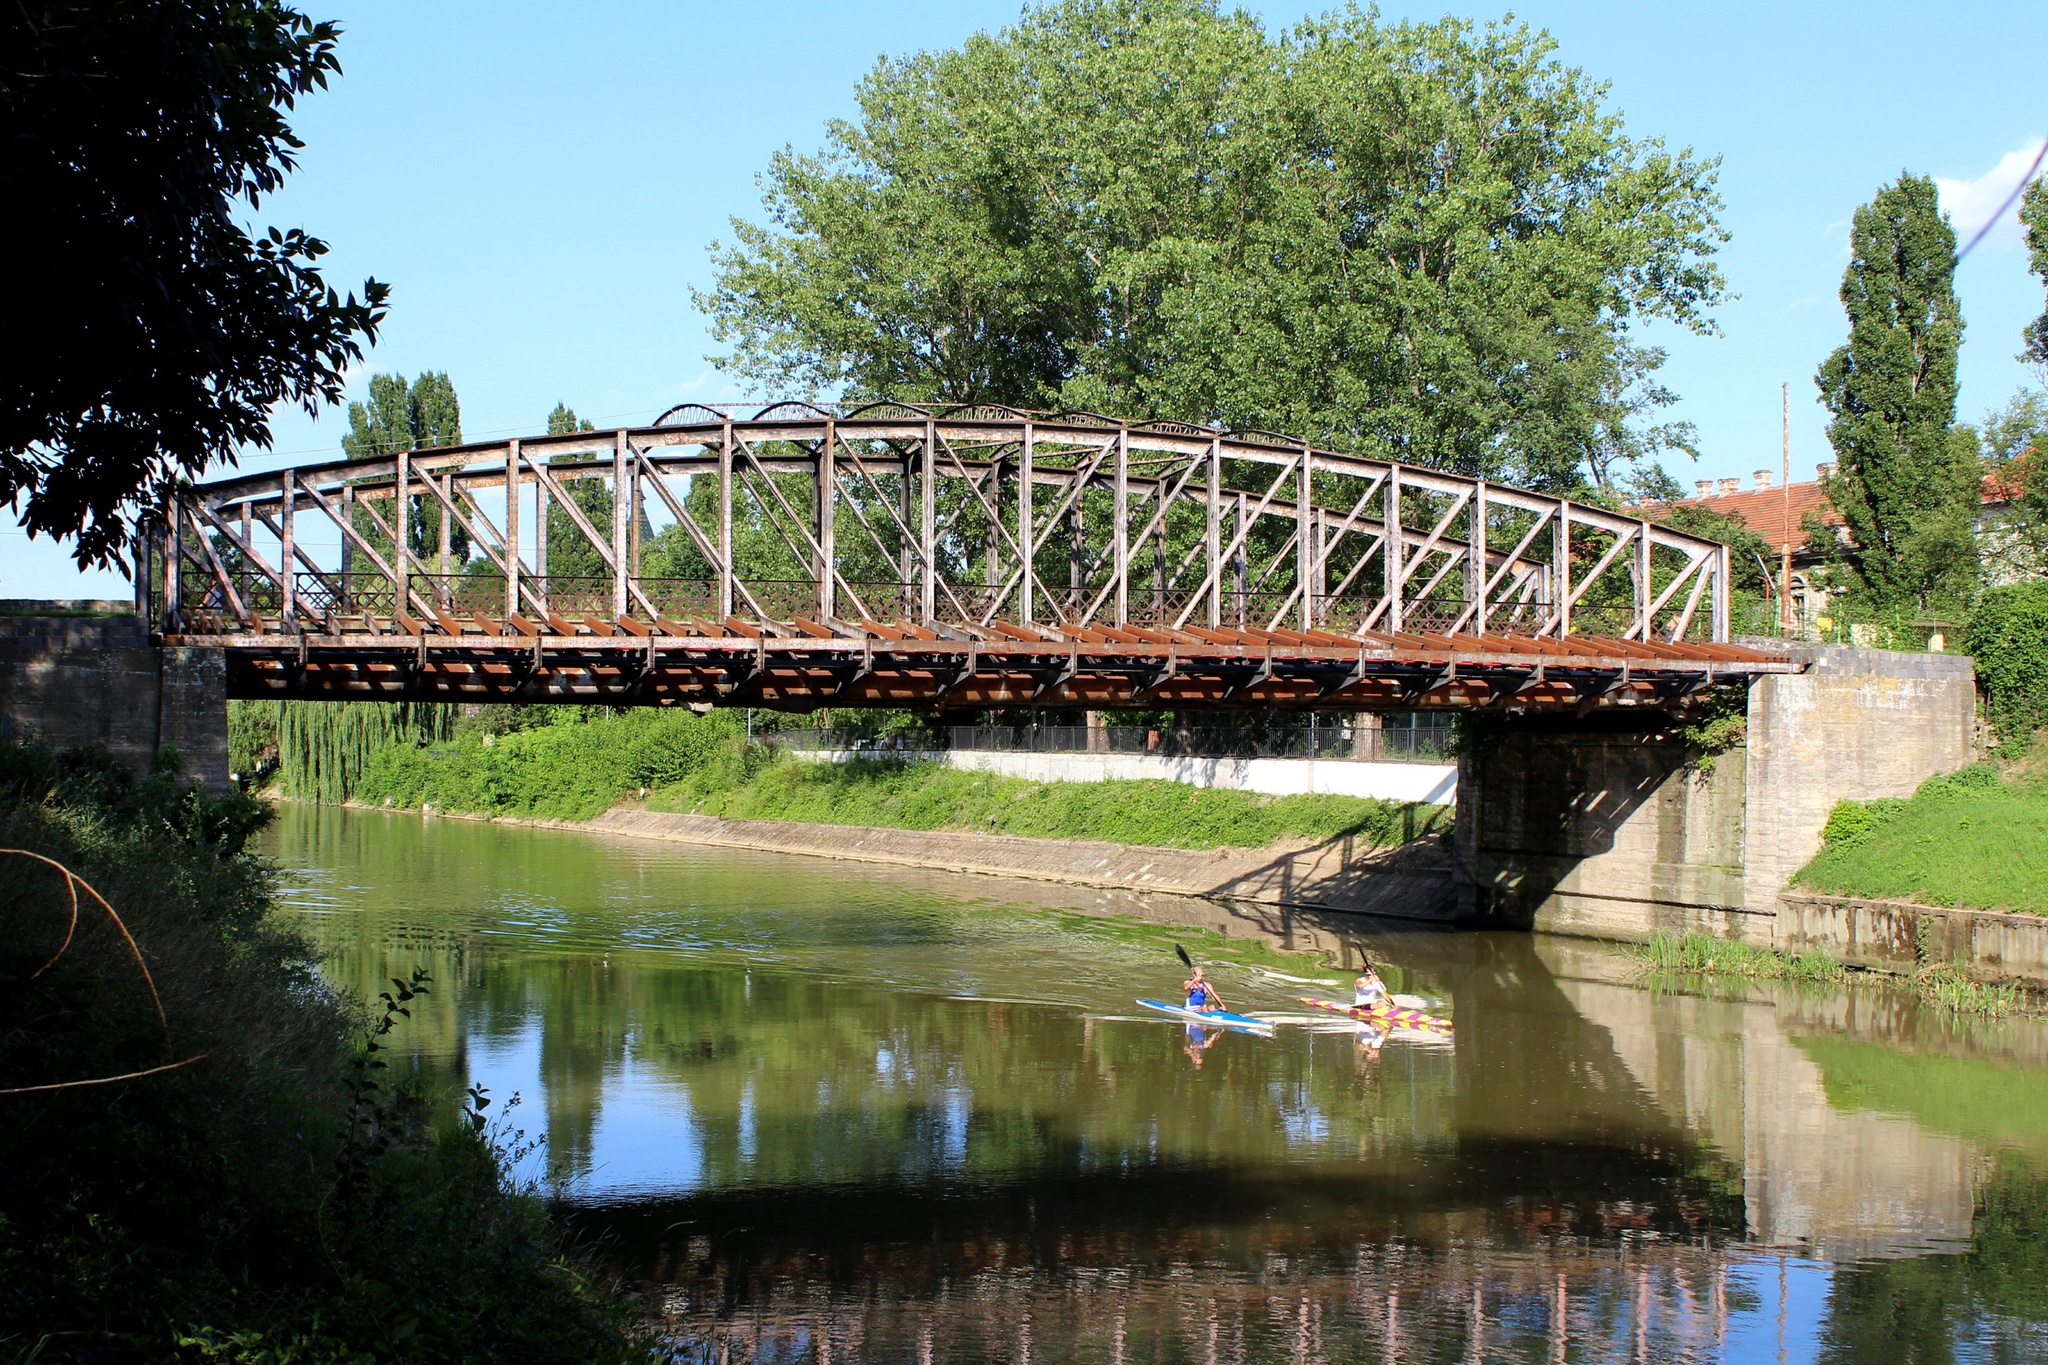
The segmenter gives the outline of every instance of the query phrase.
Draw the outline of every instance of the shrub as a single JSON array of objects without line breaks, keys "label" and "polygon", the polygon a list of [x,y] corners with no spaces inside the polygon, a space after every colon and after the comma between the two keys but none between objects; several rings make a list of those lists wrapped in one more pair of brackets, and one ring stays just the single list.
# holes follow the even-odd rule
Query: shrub
[{"label": "shrub", "polygon": [[[87,895],[73,933],[66,881],[44,863],[0,858],[0,1092],[0,1141],[0,1339],[10,1360],[214,1359],[252,1362],[495,1359],[623,1359],[629,1350],[616,1301],[580,1282],[562,1256],[539,1203],[512,1190],[474,1094],[465,1119],[431,1132],[420,1099],[383,1080],[356,1011],[319,983],[308,944],[273,921],[269,868],[244,848],[269,809],[241,795],[215,799],[159,776],[140,782],[103,756],[0,743],[0,844],[58,859],[106,897],[145,954],[163,1016],[121,932]],[[170,1069],[104,1084],[67,1084],[156,1069]]]},{"label": "shrub", "polygon": [[1988,591],[1969,622],[1964,635],[1964,646],[1973,657],[1991,720],[2002,746],[2012,752],[2025,751],[2035,733],[2048,723],[2048,583],[2036,581],[2000,587]]}]

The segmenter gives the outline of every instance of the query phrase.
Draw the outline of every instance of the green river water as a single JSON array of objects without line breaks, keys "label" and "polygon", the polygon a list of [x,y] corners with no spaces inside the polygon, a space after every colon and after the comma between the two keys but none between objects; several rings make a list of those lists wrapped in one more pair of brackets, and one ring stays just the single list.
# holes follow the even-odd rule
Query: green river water
[{"label": "green river water", "polygon": [[[335,982],[366,995],[419,967],[434,984],[397,1041],[443,1104],[480,1082],[528,1139],[520,1173],[550,1189],[587,1246],[651,1291],[686,1358],[723,1361],[2048,1361],[2048,1028],[2039,1019],[1955,1022],[1888,992],[1726,988],[1642,980],[1628,958],[1596,945],[1523,935],[1422,933],[1401,925],[413,816],[286,806],[267,844]],[[1362,1033],[1344,1021],[1281,1023],[1272,1038],[1192,1032],[1134,1006],[1177,990],[1176,941],[1209,962],[1231,1007],[1302,1015],[1297,994],[1334,994],[1363,955],[1457,1021],[1452,1036]]]}]

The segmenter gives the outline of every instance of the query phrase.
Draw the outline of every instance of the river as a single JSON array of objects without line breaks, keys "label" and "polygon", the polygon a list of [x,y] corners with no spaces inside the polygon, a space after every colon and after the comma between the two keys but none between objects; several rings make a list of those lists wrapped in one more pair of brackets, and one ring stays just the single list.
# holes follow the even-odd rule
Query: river
[{"label": "river", "polygon": [[[1598,945],[1523,935],[1421,933],[1394,924],[415,816],[287,806],[267,838],[289,906],[324,950],[333,980],[366,996],[419,967],[434,980],[395,1044],[444,1106],[471,1080],[487,1089],[526,1177],[550,1189],[584,1242],[653,1292],[686,1355],[710,1361],[2012,1361],[2048,1359],[2048,1028],[2038,1019],[1956,1022],[1893,994],[1644,981],[1628,958]],[[1451,1037],[1283,1023],[1272,1038],[1190,1031],[1133,1004],[1178,989],[1177,941],[1208,962],[1232,1008],[1307,1014],[1295,996],[1334,993],[1364,955],[1457,1021]]]}]

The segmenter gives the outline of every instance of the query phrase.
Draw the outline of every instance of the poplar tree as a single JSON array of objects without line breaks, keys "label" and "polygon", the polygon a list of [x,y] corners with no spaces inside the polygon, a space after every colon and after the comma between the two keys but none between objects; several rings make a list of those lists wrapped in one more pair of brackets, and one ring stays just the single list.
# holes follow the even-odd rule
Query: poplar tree
[{"label": "poplar tree", "polygon": [[1974,585],[1977,460],[1969,435],[1956,429],[1957,359],[1964,326],[1953,286],[1956,238],[1938,203],[1933,180],[1907,173],[1855,213],[1851,257],[1839,292],[1849,321],[1849,339],[1824,362],[1815,380],[1833,417],[1828,432],[1839,466],[1826,491],[1850,533],[1842,552],[1863,596],[1877,608],[1926,610],[1967,600]]},{"label": "poplar tree", "polygon": [[[548,576],[601,578],[607,574],[603,558],[584,536],[566,509],[550,501],[548,511]],[[567,480],[565,491],[600,535],[610,535],[614,499],[607,484],[600,480]],[[593,424],[582,418],[560,401],[547,417],[547,433],[553,436],[594,430]],[[559,461],[582,460],[588,456],[556,456]]]},{"label": "poplar tree", "polygon": [[[353,461],[387,458],[401,451],[431,449],[462,444],[459,397],[447,373],[428,370],[409,383],[402,374],[382,374],[371,377],[367,402],[352,402],[349,407],[350,430],[341,438],[344,454]],[[438,556],[441,519],[447,515],[436,498],[415,497],[409,510],[411,551],[418,557]],[[470,545],[458,522],[449,526],[450,558],[456,565],[468,561]]]}]

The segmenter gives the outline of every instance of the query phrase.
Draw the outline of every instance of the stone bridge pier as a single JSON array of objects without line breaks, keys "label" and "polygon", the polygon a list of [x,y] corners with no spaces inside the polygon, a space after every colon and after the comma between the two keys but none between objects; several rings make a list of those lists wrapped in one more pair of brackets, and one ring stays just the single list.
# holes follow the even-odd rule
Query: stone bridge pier
[{"label": "stone bridge pier", "polygon": [[161,749],[176,748],[185,775],[212,792],[228,789],[225,656],[220,649],[152,645],[148,630],[130,602],[95,600],[29,601],[0,601],[0,737],[40,737],[56,748],[100,747],[141,775],[150,771]]},{"label": "stone bridge pier", "polygon": [[1783,645],[1806,671],[1755,678],[1747,694],[1747,741],[1704,762],[1657,716],[1636,720],[1629,712],[1501,719],[1476,735],[1460,759],[1454,865],[1461,916],[1476,925],[1640,941],[1659,931],[1703,931],[1769,945],[1785,883],[1818,852],[1828,813],[1839,800],[1909,796],[1926,778],[1965,767],[1974,760],[1975,679],[1968,657],[1805,645]]}]

